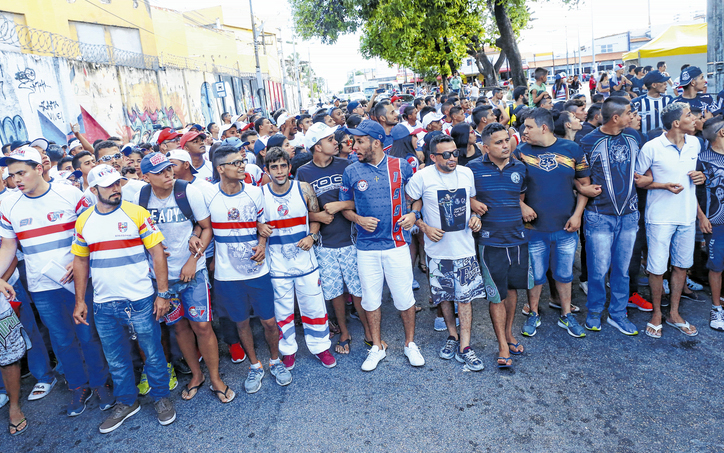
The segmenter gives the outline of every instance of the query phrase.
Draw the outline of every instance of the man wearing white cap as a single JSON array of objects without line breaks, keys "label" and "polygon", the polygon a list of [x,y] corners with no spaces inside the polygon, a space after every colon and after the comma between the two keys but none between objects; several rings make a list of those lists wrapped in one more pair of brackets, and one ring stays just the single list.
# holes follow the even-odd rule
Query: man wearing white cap
[{"label": "man wearing white cap", "polygon": [[[54,350],[65,371],[65,376],[71,391],[71,401],[67,409],[68,416],[79,416],[85,409],[86,403],[93,395],[91,388],[96,389],[101,400],[101,409],[106,410],[113,406],[114,400],[108,385],[109,374],[99,339],[94,326],[94,317],[90,314],[85,325],[74,326],[71,309],[75,304],[72,285],[74,275],[72,263],[71,245],[77,214],[84,208],[82,193],[72,185],[49,183],[43,179],[44,170],[40,153],[34,148],[25,146],[15,150],[7,157],[0,159],[0,166],[8,166],[8,172],[19,190],[5,198],[0,206],[0,234],[2,241],[0,248],[0,274],[4,274],[10,267],[15,257],[19,242],[23,247],[29,291],[42,320],[48,329]],[[86,367],[78,366],[85,361]]]},{"label": "man wearing white cap", "polygon": [[429,132],[434,131],[442,131],[442,124],[441,122],[444,116],[442,114],[435,112],[430,112],[425,115],[422,120],[422,127]]},{"label": "man wearing white cap", "polygon": [[[181,137],[180,144],[180,149],[187,151],[191,158],[191,166],[197,171],[196,176],[209,182],[213,181],[213,167],[211,163],[203,157],[206,151],[204,141],[206,139],[206,135],[193,129]],[[222,138],[226,135],[222,133]]]},{"label": "man wearing white cap", "polygon": [[219,137],[220,135],[220,140],[224,140],[225,138],[234,137],[236,136],[237,130],[237,126],[234,124],[225,124],[220,128]]},{"label": "man wearing white cap", "polygon": [[[75,223],[75,239],[72,246],[74,258],[73,269],[77,279],[75,283],[76,298],[73,316],[78,325],[87,324],[87,319],[94,313],[98,333],[113,377],[116,407],[99,428],[100,433],[108,433],[118,428],[126,419],[139,411],[138,390],[135,382],[129,338],[137,341],[145,356],[145,367],[159,423],[166,426],[176,419],[175,407],[169,398],[169,373],[161,342],[161,331],[158,321],[168,312],[171,295],[168,290],[168,268],[162,242],[164,238],[146,209],[122,200],[120,183],[121,175],[110,165],[97,165],[89,174],[89,187],[98,200],[94,208],[86,210]],[[86,285],[89,273],[93,280],[93,307],[89,310],[85,301]],[[151,256],[158,287],[157,297],[149,275],[146,251]]]}]

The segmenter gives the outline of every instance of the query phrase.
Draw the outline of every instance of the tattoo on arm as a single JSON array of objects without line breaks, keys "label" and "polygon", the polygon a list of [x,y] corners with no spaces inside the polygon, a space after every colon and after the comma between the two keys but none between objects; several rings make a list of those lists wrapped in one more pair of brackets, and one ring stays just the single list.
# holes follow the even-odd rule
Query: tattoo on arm
[{"label": "tattoo on arm", "polygon": [[413,203],[416,201],[416,200],[406,193],[405,194],[407,210],[408,213],[411,212]]},{"label": "tattoo on arm", "polygon": [[308,208],[309,212],[319,212],[320,210],[318,200],[315,193],[310,184],[302,182],[301,185],[301,189],[307,200]]}]

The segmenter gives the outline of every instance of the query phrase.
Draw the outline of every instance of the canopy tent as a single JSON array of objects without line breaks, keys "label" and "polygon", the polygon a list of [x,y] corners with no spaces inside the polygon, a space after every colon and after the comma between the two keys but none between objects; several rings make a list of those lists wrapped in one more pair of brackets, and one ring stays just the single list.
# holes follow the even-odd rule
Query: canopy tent
[{"label": "canopy tent", "polygon": [[683,55],[702,54],[706,54],[707,50],[707,23],[697,23],[699,24],[681,25],[675,25],[670,27],[660,35],[639,48],[635,50],[625,53],[622,57],[623,61],[650,59],[661,59],[665,57],[669,57]]}]

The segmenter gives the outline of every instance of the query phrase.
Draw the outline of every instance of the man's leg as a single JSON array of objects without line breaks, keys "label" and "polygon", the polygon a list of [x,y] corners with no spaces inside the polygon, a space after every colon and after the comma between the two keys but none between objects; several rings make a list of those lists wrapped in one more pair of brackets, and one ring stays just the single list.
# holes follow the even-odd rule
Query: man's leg
[{"label": "man's leg", "polygon": [[[491,302],[489,305],[489,311],[495,334],[499,344],[499,348],[498,357],[506,358],[510,358],[510,351],[507,344],[506,337],[507,311],[508,312],[506,305],[508,301],[506,297],[501,303],[495,303]],[[499,360],[499,364],[504,361]]]},{"label": "man's leg", "polygon": [[329,350],[331,346],[329,331],[328,316],[320,282],[319,270],[305,276],[294,278],[294,287],[296,292],[298,305],[300,310],[306,344],[311,353],[316,355]]},{"label": "man's leg", "polygon": [[[342,249],[315,246],[314,250],[319,266],[319,272],[321,279],[322,292],[326,301],[330,301],[340,330],[340,334],[338,342],[343,342],[351,339],[347,326],[346,313],[346,301],[344,295],[344,280],[339,257]],[[342,346],[338,344],[335,348],[335,352],[342,354],[349,354],[349,345]]]},{"label": "man's leg", "polygon": [[676,266],[672,266],[671,279],[671,288],[670,301],[671,305],[670,310],[670,317],[673,322],[678,323],[682,323],[684,321],[679,312],[679,308],[681,296],[686,279],[687,270]]},{"label": "man's leg", "polygon": [[573,267],[578,241],[578,236],[576,232],[568,232],[563,229],[555,233],[554,251],[552,256],[554,264],[553,270],[553,274],[561,306],[561,317],[565,316],[571,313],[571,283],[573,279]]},{"label": "man's leg", "polygon": [[[651,290],[653,310],[650,323],[656,326],[661,325],[663,318],[661,308],[661,301],[663,293],[663,276],[666,271],[669,258],[669,251],[676,226],[652,224],[646,223],[646,234],[648,247],[647,262],[647,271],[649,274],[649,285]],[[655,334],[653,328],[647,327],[647,331],[651,334]],[[662,332],[658,330],[658,335]]]},{"label": "man's leg", "polygon": [[[255,352],[255,348],[252,330],[250,326],[250,320],[247,318],[246,320],[237,323],[238,334],[243,348],[247,355],[250,361],[251,365],[257,364],[258,360]],[[278,334],[276,335],[277,341],[277,350],[278,348]],[[266,336],[266,329],[265,334]]]},{"label": "man's leg", "polygon": [[708,275],[708,279],[711,290],[712,304],[714,306],[721,307],[721,303],[720,296],[721,298],[722,276],[722,272],[717,272],[710,270]]},{"label": "man's leg", "polygon": [[382,292],[385,275],[383,271],[380,251],[367,251],[357,250],[357,261],[362,293],[361,305],[366,315],[369,328],[369,332],[373,345],[382,350],[383,346],[381,342],[381,313],[380,309]]},{"label": "man's leg", "polygon": [[22,301],[20,309],[20,320],[29,337],[34,347],[30,348],[27,352],[28,367],[33,376],[37,379],[37,383],[50,384],[54,381],[55,377],[53,370],[50,364],[49,354],[37,325],[34,312],[30,302],[29,297],[19,280],[12,286],[16,292],[16,299]]},{"label": "man's leg", "polygon": [[[681,316],[679,312],[679,308],[682,291],[684,291],[686,283],[687,271],[693,264],[693,257],[695,246],[695,241],[696,231],[695,224],[683,226],[677,226],[671,241],[671,262],[672,266],[671,283],[671,294],[670,301],[671,303],[670,316],[671,321],[675,323],[682,323],[686,322]],[[694,326],[690,326],[687,333],[693,333],[697,330]]]},{"label": "man's leg", "polygon": [[[137,336],[139,345],[146,357],[145,368],[149,384],[151,388],[150,394],[156,402],[169,396],[169,382],[170,378],[166,358],[161,343],[161,333],[160,326],[153,313],[154,303],[154,296],[136,301],[128,302],[132,314],[128,320]],[[128,367],[132,367],[129,359]]]},{"label": "man's leg", "polygon": [[612,219],[617,222],[614,233],[614,242],[616,245],[612,252],[610,276],[610,280],[611,294],[609,308],[609,315],[616,320],[627,316],[626,309],[628,305],[629,292],[631,288],[631,281],[637,278],[638,272],[632,277],[630,272],[631,270],[629,264],[634,261],[631,256],[636,247],[636,243],[638,240],[638,212],[635,212]]},{"label": "man's leg", "polygon": [[11,429],[10,434],[23,430],[27,426],[27,422],[20,423],[25,417],[20,407],[19,401],[20,399],[20,374],[21,374],[19,361],[14,363],[0,368],[0,372],[8,394],[9,402],[9,422],[17,427]]},{"label": "man's leg", "polygon": [[406,246],[393,249],[382,251],[382,268],[395,306],[400,312],[405,333],[405,347],[414,341],[415,319],[415,300],[412,285],[413,275],[411,262],[408,256],[409,252]]},{"label": "man's leg", "polygon": [[294,290],[295,280],[292,278],[276,278],[271,280],[274,290],[274,304],[275,318],[282,336],[279,341],[279,351],[284,356],[295,354],[298,349],[294,321]]},{"label": "man's leg", "polygon": [[[130,329],[128,315],[124,312],[123,307],[119,308],[120,302],[109,302],[101,304],[94,304],[88,307],[89,311],[95,311],[96,327],[110,371],[113,382],[113,392],[117,402],[130,407],[134,404],[138,395],[131,356],[131,343],[129,339]],[[123,318],[116,318],[117,310]],[[168,379],[165,387],[168,391]]]},{"label": "man's leg", "polygon": [[607,216],[590,211],[585,211],[586,244],[588,260],[588,276],[587,313],[586,329],[597,331],[601,329],[601,315],[606,305],[606,291],[605,280],[611,265],[611,257],[614,241],[614,235],[608,222]]},{"label": "man's leg", "polygon": [[[458,303],[458,314],[460,321],[460,334],[459,338],[460,344],[459,351],[463,352],[465,348],[470,346],[471,338],[472,312],[472,304],[470,301],[466,303]],[[452,302],[450,302],[450,311],[453,312],[452,306]],[[454,320],[453,325],[454,327]]]},{"label": "man's leg", "polygon": [[[455,340],[459,340],[459,337],[457,329],[455,320],[454,303],[451,301],[442,301],[439,305],[442,311],[443,317],[445,320],[446,326],[448,330],[449,336],[453,337]],[[462,331],[463,322],[461,318],[460,322]],[[469,331],[468,333],[468,346],[469,344]],[[460,315],[462,319],[462,315],[458,314]]]},{"label": "man's leg", "polygon": [[[106,384],[110,377],[109,371],[100,341],[94,323],[93,311],[89,309],[86,320],[89,325],[77,324],[75,326],[76,333],[80,343],[88,372],[89,383],[90,387],[96,389]],[[74,296],[65,290],[60,290],[63,294],[71,322],[75,303]],[[86,293],[85,303],[89,307],[93,305],[93,293],[92,282],[89,281]]]},{"label": "man's leg", "polygon": [[360,281],[357,259],[357,251],[354,245],[341,248],[337,257],[339,266],[342,272],[343,280],[346,285],[349,292],[351,294],[354,305],[364,330],[365,340],[369,340],[372,338],[370,334],[368,321],[364,310],[361,303],[362,297],[362,289]]},{"label": "man's leg", "polygon": [[550,235],[546,233],[541,233],[531,230],[528,247],[533,271],[535,286],[527,292],[528,296],[528,303],[530,308],[530,312],[540,315],[539,308],[539,303],[542,290],[542,286],[546,281],[546,273],[548,270],[550,259]]}]

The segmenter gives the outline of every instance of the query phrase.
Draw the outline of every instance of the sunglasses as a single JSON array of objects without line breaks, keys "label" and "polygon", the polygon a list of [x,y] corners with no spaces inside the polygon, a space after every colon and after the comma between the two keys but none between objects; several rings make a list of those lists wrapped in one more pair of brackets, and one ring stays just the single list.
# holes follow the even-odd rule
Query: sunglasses
[{"label": "sunglasses", "polygon": [[353,139],[349,139],[342,143],[346,143],[349,146],[353,146],[355,144],[355,140]]},{"label": "sunglasses", "polygon": [[162,143],[176,142],[180,142],[180,137],[178,137],[177,138],[166,140]]},{"label": "sunglasses", "polygon": [[231,162],[219,164],[222,166],[227,165],[232,165],[238,168],[247,163],[248,161],[247,159],[244,159],[240,160],[236,160]]},{"label": "sunglasses", "polygon": [[113,155],[107,155],[102,157],[98,159],[100,163],[101,162],[109,162],[109,161],[122,158],[122,154],[121,153],[117,153]]},{"label": "sunglasses", "polygon": [[457,150],[453,150],[455,151],[446,151],[442,153],[432,153],[437,156],[442,156],[443,159],[447,160],[451,158],[452,157],[456,157],[456,159],[459,155],[459,151]]}]

